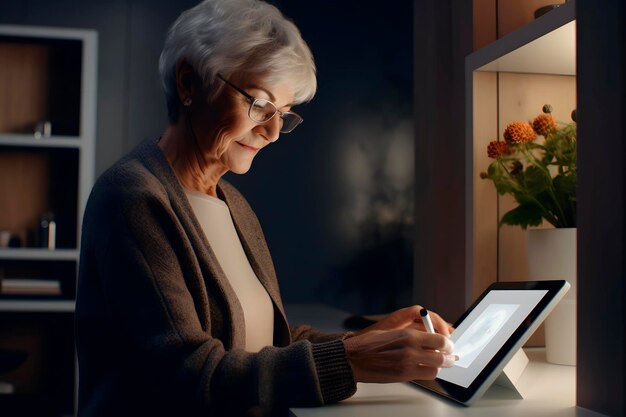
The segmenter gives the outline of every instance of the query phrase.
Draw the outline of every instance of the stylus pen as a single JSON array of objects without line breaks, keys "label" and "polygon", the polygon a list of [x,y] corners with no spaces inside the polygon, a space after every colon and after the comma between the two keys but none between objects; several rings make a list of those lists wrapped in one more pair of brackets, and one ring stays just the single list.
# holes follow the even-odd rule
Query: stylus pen
[{"label": "stylus pen", "polygon": [[428,333],[435,333],[435,331],[429,314],[427,309],[423,307],[420,311],[420,315],[422,319],[424,325]]}]

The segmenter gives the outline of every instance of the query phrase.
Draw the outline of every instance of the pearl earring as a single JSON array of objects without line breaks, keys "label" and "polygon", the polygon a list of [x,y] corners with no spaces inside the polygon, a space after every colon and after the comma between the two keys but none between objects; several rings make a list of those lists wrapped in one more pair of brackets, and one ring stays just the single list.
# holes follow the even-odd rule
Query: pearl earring
[{"label": "pearl earring", "polygon": [[184,106],[189,107],[192,103],[192,99],[189,97],[188,97],[184,99],[183,104]]}]

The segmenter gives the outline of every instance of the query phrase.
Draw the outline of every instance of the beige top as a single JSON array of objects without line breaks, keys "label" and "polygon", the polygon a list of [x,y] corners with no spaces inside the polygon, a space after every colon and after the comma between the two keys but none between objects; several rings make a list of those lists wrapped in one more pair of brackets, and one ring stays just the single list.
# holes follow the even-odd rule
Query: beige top
[{"label": "beige top", "polygon": [[240,303],[244,313],[245,331],[245,349],[249,352],[258,352],[262,347],[273,345],[274,319],[274,314],[272,302],[266,290],[259,281],[248,260],[234,226],[228,206],[220,199],[201,193],[185,190],[187,196],[191,206],[206,236],[211,248],[214,252]]}]

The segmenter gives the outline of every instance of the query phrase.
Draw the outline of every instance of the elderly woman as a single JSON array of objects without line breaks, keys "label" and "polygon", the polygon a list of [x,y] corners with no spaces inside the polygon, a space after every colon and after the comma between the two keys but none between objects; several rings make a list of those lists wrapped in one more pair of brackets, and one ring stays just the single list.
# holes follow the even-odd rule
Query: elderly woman
[{"label": "elderly woman", "polygon": [[451,366],[453,359],[449,325],[434,313],[433,318],[438,334],[424,332],[416,306],[395,312],[373,326],[355,334],[323,334],[307,326],[290,326],[283,310],[279,288],[269,252],[255,214],[241,194],[221,177],[229,171],[245,174],[260,151],[297,127],[303,120],[291,107],[311,99],[317,87],[312,56],[296,27],[274,7],[258,0],[207,0],[182,14],[169,30],[159,65],[171,123],[158,140],[148,140],[104,173],[93,188],[84,218],[76,314],[76,332],[79,363],[79,416],[148,416],[253,415],[284,412],[288,406],[315,406],[339,401],[354,394],[357,382],[387,382],[434,378],[440,366]]}]

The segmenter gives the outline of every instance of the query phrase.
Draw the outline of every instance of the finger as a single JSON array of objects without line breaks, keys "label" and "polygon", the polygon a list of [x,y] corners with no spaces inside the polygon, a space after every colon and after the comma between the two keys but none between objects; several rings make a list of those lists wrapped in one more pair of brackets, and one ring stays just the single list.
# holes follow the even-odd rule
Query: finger
[{"label": "finger", "polygon": [[[423,332],[427,331],[425,326],[423,322],[421,320],[418,322],[414,322],[410,324],[407,328],[423,331]],[[448,330],[449,334],[447,335],[444,333],[446,332],[440,332],[440,333],[447,336],[450,335],[455,329],[450,323],[446,323]]]},{"label": "finger", "polygon": [[397,328],[401,328],[410,327],[415,323],[421,323],[420,311],[422,307],[418,305],[415,305],[401,309],[394,313]]},{"label": "finger", "polygon": [[424,332],[426,332],[426,329],[423,323],[421,322],[414,322],[410,325],[405,328],[408,328]]},{"label": "finger", "polygon": [[428,366],[419,365],[415,368],[413,379],[420,380],[434,380],[437,376],[440,368]]},{"label": "finger", "polygon": [[419,314],[420,306],[411,306],[396,311],[390,314],[370,327],[374,328],[378,328],[386,330],[398,330],[413,326],[413,323],[419,321]]},{"label": "finger", "polygon": [[448,368],[452,367],[455,361],[458,360],[458,356],[451,354],[444,354],[440,352],[428,351],[424,351],[420,356],[420,364],[423,365],[439,368]]},{"label": "finger", "polygon": [[452,354],[450,355],[444,355],[444,362],[441,367],[446,368],[451,368],[454,364],[454,363],[460,359],[458,355]]},{"label": "finger", "polygon": [[388,314],[380,314],[378,315],[363,315],[362,317],[367,320],[374,322],[378,322],[388,317],[390,315]]},{"label": "finger", "polygon": [[428,349],[437,350],[444,354],[452,354],[454,351],[454,344],[449,338],[439,334],[425,333],[421,333],[420,344],[423,348]]}]

